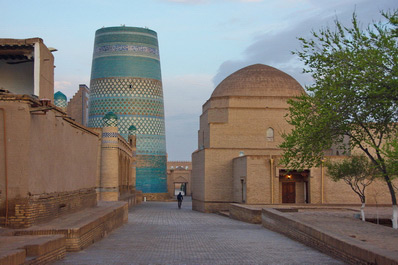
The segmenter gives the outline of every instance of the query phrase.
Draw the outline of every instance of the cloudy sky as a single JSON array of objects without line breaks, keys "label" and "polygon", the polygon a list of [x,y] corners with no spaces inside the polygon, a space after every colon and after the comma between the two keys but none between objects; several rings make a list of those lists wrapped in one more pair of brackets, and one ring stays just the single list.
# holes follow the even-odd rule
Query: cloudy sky
[{"label": "cloudy sky", "polygon": [[235,71],[245,66],[257,63],[267,64],[285,71],[299,81],[303,86],[310,83],[311,79],[301,73],[302,66],[296,57],[291,55],[291,51],[299,49],[299,42],[296,38],[309,36],[311,30],[317,30],[322,27],[333,26],[333,21],[337,18],[348,26],[353,12],[356,11],[364,27],[369,23],[380,18],[380,10],[398,8],[398,0],[112,0],[0,0],[1,11],[0,20],[0,38],[24,38],[41,37],[47,46],[59,49],[55,54],[55,91],[61,90],[70,98],[76,91],[79,84],[89,84],[95,31],[102,27],[125,25],[150,28],[158,32],[165,104],[167,149],[170,160],[191,160],[191,154],[197,147],[197,133],[201,108],[219,82]]}]

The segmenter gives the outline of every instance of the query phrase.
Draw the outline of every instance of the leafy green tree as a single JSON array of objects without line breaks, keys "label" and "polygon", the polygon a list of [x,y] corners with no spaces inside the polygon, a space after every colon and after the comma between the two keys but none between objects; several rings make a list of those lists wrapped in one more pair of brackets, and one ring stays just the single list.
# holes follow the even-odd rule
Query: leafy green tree
[{"label": "leafy green tree", "polygon": [[[398,211],[396,196],[392,182],[394,175],[389,170],[387,163],[388,158],[382,151],[382,146],[397,139],[398,127],[398,14],[398,9],[388,12],[383,12],[383,20],[369,25],[364,30],[360,25],[354,12],[352,19],[352,26],[344,27],[339,21],[335,21],[335,29],[326,28],[312,34],[310,39],[298,38],[301,42],[301,50],[294,52],[305,64],[304,72],[312,75],[314,83],[306,88],[309,93],[289,101],[290,113],[287,118],[288,122],[293,126],[293,131],[283,135],[284,141],[281,146],[284,150],[283,161],[289,168],[300,169],[306,167],[319,166],[326,150],[334,145],[340,148],[344,148],[348,154],[353,150],[359,150],[368,158],[379,172],[379,176],[386,181],[391,196],[393,207],[393,227],[397,228]],[[345,144],[344,138],[349,138],[349,145]]]},{"label": "leafy green tree", "polygon": [[342,180],[351,187],[351,188],[359,197],[361,201],[361,215],[362,221],[365,221],[365,215],[364,210],[366,202],[366,198],[365,191],[366,187],[370,185],[373,181],[375,177],[376,173],[373,166],[369,160],[369,159],[362,155],[363,156],[352,156],[340,162],[327,161],[325,164],[328,170],[328,174],[332,180],[336,182]]}]

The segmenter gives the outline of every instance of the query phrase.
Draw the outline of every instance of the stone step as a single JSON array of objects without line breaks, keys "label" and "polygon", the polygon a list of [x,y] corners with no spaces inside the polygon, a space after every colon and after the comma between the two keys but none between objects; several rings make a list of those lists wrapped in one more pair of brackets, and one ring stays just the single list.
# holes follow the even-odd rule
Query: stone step
[{"label": "stone step", "polygon": [[128,204],[125,202],[115,201],[117,202],[99,202],[97,206],[74,213],[63,216],[49,222],[42,224],[35,225],[25,229],[19,229],[15,230],[15,235],[21,236],[24,235],[54,235],[59,234],[65,236],[66,242],[66,249],[68,252],[79,251],[85,248],[95,242],[100,240],[108,234],[108,233],[126,223],[128,219]]},{"label": "stone step", "polygon": [[37,235],[35,236],[2,236],[0,242],[0,265],[21,264],[46,264],[64,258],[66,254],[66,243],[64,235]]},{"label": "stone step", "polygon": [[226,217],[230,217],[230,215],[229,211],[219,211],[218,214]]}]

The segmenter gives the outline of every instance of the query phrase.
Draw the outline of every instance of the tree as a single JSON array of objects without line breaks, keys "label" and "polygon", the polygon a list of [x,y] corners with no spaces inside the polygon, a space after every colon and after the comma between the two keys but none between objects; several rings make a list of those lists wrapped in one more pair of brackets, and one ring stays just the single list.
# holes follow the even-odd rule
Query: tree
[{"label": "tree", "polygon": [[327,161],[325,164],[328,170],[328,174],[332,180],[336,182],[342,180],[351,187],[352,190],[358,195],[360,199],[362,204],[361,209],[361,215],[362,221],[365,221],[365,215],[364,211],[366,200],[365,190],[373,181],[376,173],[373,166],[370,162],[367,157],[363,156],[352,156],[340,162]]},{"label": "tree", "polygon": [[[386,182],[391,196],[393,208],[393,227],[397,228],[398,211],[396,196],[392,182],[395,174],[389,171],[388,158],[382,150],[383,146],[396,140],[398,131],[398,28],[398,10],[382,13],[385,20],[368,25],[367,29],[362,29],[354,12],[351,27],[345,27],[336,19],[334,31],[329,28],[322,29],[318,32],[312,32],[312,39],[298,38],[301,42],[301,50],[294,52],[305,64],[303,72],[312,74],[314,83],[306,88],[309,93],[289,101],[290,106],[287,120],[293,127],[292,131],[283,135],[285,141],[280,145],[284,150],[282,161],[290,168],[300,169],[306,167],[319,166],[324,155],[324,150],[329,149],[333,145],[346,150],[347,154],[354,150],[359,150],[370,160],[382,179]],[[343,142],[344,137],[348,137],[349,141],[348,145]]]}]

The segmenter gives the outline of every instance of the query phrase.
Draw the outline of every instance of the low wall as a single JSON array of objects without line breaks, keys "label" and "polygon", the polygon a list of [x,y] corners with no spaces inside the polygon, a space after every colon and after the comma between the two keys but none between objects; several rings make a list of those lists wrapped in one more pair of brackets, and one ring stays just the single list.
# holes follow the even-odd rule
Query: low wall
[{"label": "low wall", "polygon": [[131,207],[142,202],[142,192],[140,191],[132,191],[134,192],[123,194],[123,195],[119,197],[119,201],[124,201],[128,203],[128,207]]},{"label": "low wall", "polygon": [[215,213],[221,211],[229,211],[230,205],[231,202],[206,202],[195,199],[193,199],[192,202],[192,209],[196,211],[210,213]]},{"label": "low wall", "polygon": [[376,250],[370,247],[363,245],[359,245],[356,241],[343,237],[337,235],[333,235],[329,233],[310,226],[304,223],[286,216],[281,212],[277,210],[268,208],[262,208],[262,226],[268,229],[278,232],[327,254],[341,259],[350,264],[398,264],[398,263],[387,251],[381,250]]},{"label": "low wall", "polygon": [[232,218],[237,220],[255,224],[261,224],[262,220],[261,219],[261,208],[259,207],[253,207],[237,204],[230,204],[229,212],[229,216]]},{"label": "low wall", "polygon": [[143,193],[142,195],[144,198],[145,196],[147,201],[165,201],[170,199],[170,197],[168,193]]},{"label": "low wall", "polygon": [[33,226],[25,230],[17,230],[15,233],[16,236],[27,235],[52,235],[57,234],[64,235],[66,239],[66,250],[69,252],[79,251],[100,240],[113,230],[128,222],[128,204],[125,202],[99,202],[97,207],[84,210],[84,213],[79,213],[72,214],[67,217],[61,218],[48,223],[44,226],[40,227]]},{"label": "low wall", "polygon": [[136,204],[138,204],[142,203],[143,199],[143,195],[142,191],[135,191],[136,197],[135,196],[136,202]]},{"label": "low wall", "polygon": [[[66,214],[75,212],[86,208],[95,206],[97,202],[95,189],[83,189],[69,192],[62,192],[32,196],[24,198],[16,198],[9,201],[9,207],[7,227],[14,228],[25,228],[35,224],[46,222]],[[0,225],[5,225],[5,217],[0,217]]]},{"label": "low wall", "polygon": [[39,235],[37,236],[0,236],[0,265],[16,265],[23,264],[27,265],[50,264],[50,263],[64,258],[66,254],[65,241],[65,237],[61,235]]}]

